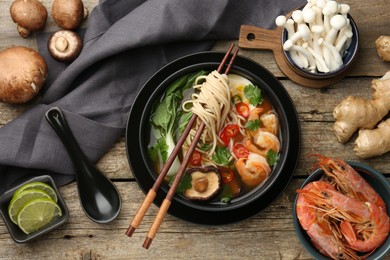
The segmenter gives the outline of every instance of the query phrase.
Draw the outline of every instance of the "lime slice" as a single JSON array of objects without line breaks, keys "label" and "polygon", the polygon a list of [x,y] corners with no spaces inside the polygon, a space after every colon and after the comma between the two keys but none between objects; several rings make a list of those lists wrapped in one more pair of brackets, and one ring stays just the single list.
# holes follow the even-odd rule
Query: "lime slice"
[{"label": "lime slice", "polygon": [[62,212],[59,206],[50,198],[39,198],[31,201],[26,204],[21,210],[17,217],[18,221],[18,225],[24,233],[29,234],[33,232],[37,231],[45,226],[50,223],[53,219],[62,215]]},{"label": "lime slice", "polygon": [[26,190],[37,189],[41,190],[45,192],[56,202],[58,201],[57,195],[53,188],[48,184],[43,182],[30,182],[32,183],[28,183],[22,186],[18,189],[15,192],[15,194]]},{"label": "lime slice", "polygon": [[41,190],[33,189],[29,190],[27,190],[16,193],[14,195],[9,205],[8,209],[8,213],[11,220],[16,224],[17,224],[18,220],[17,221],[17,216],[22,208],[24,207],[26,203],[30,202],[32,200],[39,198],[49,198],[50,200],[50,196],[45,192]]}]

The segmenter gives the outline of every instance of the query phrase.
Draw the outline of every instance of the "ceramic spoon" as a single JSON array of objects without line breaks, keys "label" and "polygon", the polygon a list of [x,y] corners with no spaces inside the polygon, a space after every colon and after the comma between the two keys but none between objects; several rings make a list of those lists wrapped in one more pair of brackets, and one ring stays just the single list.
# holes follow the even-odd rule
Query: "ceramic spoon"
[{"label": "ceramic spoon", "polygon": [[111,221],[116,218],[120,211],[121,207],[121,200],[118,191],[112,182],[90,162],[77,143],[69,127],[63,114],[59,108],[53,107],[47,111],[45,115],[47,120],[59,137],[66,148],[70,156],[75,168],[78,191],[81,204],[87,216],[92,220],[98,223],[106,223]]}]

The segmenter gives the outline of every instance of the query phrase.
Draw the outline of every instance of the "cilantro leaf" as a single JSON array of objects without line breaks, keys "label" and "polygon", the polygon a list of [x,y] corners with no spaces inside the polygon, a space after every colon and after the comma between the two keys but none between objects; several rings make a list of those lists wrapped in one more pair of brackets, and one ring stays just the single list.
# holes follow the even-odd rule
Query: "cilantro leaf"
[{"label": "cilantro leaf", "polygon": [[233,192],[231,187],[228,185],[224,185],[222,189],[220,197],[220,201],[223,203],[228,203],[232,200],[233,196]]},{"label": "cilantro leaf", "polygon": [[192,178],[190,174],[184,174],[177,188],[176,192],[180,194],[182,194],[188,189],[192,187],[191,181],[192,183]]},{"label": "cilantro leaf", "polygon": [[244,94],[247,99],[249,99],[250,103],[254,106],[256,106],[263,103],[262,97],[261,90],[257,87],[251,84],[249,84],[245,86],[244,90]]},{"label": "cilantro leaf", "polygon": [[199,148],[200,150],[205,151],[209,151],[211,149],[212,145],[212,144],[203,143]]},{"label": "cilantro leaf", "polygon": [[227,148],[219,146],[217,146],[215,150],[215,152],[212,156],[212,158],[215,163],[219,165],[227,165],[229,164],[230,152]]},{"label": "cilantro leaf", "polygon": [[279,158],[279,154],[273,150],[272,149],[268,151],[266,157],[268,162],[270,166],[273,166],[278,162]]},{"label": "cilantro leaf", "polygon": [[253,120],[249,120],[245,125],[246,128],[250,130],[255,131],[260,127],[260,121],[259,119],[255,119]]}]

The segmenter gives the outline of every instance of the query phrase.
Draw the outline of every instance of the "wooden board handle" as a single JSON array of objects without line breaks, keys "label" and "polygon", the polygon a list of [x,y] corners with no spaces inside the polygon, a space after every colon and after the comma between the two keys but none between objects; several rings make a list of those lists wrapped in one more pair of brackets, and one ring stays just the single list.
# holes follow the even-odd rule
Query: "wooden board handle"
[{"label": "wooden board handle", "polygon": [[239,47],[243,48],[256,49],[270,50],[274,51],[276,50],[280,50],[281,46],[282,29],[279,27],[274,30],[270,30],[253,26],[247,25],[242,25],[240,28],[239,43]]}]

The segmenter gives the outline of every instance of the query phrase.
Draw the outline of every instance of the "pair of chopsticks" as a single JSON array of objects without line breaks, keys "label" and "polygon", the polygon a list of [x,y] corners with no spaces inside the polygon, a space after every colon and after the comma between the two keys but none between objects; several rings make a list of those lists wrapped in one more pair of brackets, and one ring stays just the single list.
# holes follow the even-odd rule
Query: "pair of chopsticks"
[{"label": "pair of chopsticks", "polygon": [[[156,196],[157,191],[165,177],[173,162],[180,150],[198,116],[194,113],[187,126],[168,159],[164,165],[154,184],[141,204],[125,234],[130,237],[131,237],[135,230],[140,224],[147,211],[154,200]],[[162,222],[164,217],[168,210],[174,195],[182,177],[200,138],[205,127],[205,123],[203,121],[198,129],[188,150],[183,160],[172,184],[149,230],[146,238],[143,244],[144,248],[148,249],[150,246]],[[220,64],[217,70],[220,74],[224,67],[234,47],[234,43],[232,43]],[[230,72],[233,62],[238,53],[239,49],[237,48],[233,53],[230,61],[225,70],[226,75]]]}]

